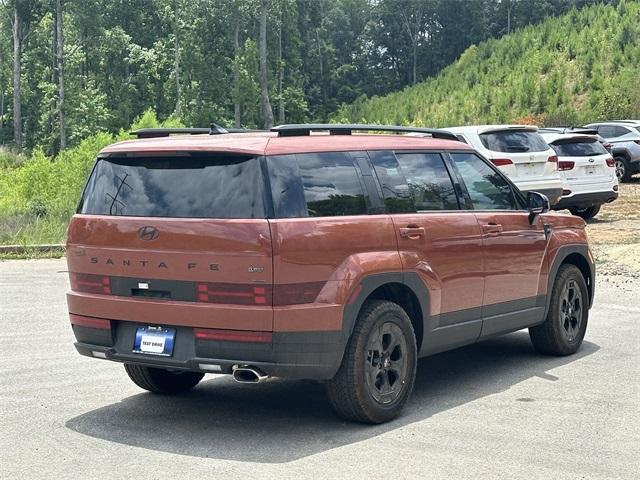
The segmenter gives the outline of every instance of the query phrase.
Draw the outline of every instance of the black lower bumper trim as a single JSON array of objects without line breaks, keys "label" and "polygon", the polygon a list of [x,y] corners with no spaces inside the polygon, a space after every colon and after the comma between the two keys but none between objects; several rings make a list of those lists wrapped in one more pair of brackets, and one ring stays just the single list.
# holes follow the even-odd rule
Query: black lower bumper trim
[{"label": "black lower bumper trim", "polygon": [[557,204],[553,206],[553,209],[558,210],[570,208],[588,208],[594,206],[612,202],[618,198],[618,192],[611,190],[613,191],[609,191],[588,193],[576,194],[570,197],[565,198],[561,198]]},{"label": "black lower bumper trim", "polygon": [[133,353],[130,348],[132,343],[126,327],[121,324],[117,330],[118,337],[113,347],[79,341],[74,344],[79,353],[86,356],[125,363],[132,363],[159,368],[230,374],[234,365],[255,367],[269,376],[297,379],[314,379],[319,380],[332,378],[339,367],[344,349],[340,331],[332,332],[274,332],[273,343],[268,345],[233,342],[216,342],[194,341],[193,336],[188,333],[190,329],[178,330],[174,355],[170,357]]}]

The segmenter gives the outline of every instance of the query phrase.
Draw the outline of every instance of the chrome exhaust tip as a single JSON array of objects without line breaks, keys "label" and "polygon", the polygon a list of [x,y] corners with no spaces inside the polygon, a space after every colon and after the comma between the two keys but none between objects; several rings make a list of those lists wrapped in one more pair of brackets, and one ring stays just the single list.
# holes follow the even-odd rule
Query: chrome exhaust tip
[{"label": "chrome exhaust tip", "polygon": [[264,374],[259,370],[249,366],[237,366],[237,365],[233,367],[233,371],[232,375],[235,381],[242,383],[258,383],[263,381],[270,377]]}]

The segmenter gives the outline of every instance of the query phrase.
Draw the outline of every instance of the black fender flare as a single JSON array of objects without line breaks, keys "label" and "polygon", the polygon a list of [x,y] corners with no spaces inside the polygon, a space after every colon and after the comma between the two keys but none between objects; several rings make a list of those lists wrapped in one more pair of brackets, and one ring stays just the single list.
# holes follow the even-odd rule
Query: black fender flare
[{"label": "black fender flare", "polygon": [[591,258],[588,246],[583,243],[578,245],[564,245],[559,248],[549,269],[549,273],[547,283],[547,287],[545,313],[543,318],[546,318],[550,307],[553,285],[559,269],[570,254],[577,254],[583,257],[589,268],[590,272],[590,282],[586,283],[589,291],[589,309],[592,306],[595,293],[595,265]]},{"label": "black fender flare", "polygon": [[409,272],[396,271],[372,274],[363,277],[355,288],[360,289],[355,298],[350,298],[344,309],[342,327],[342,341],[345,348],[353,332],[360,310],[369,296],[377,289],[382,286],[393,283],[403,285],[409,289],[416,297],[420,306],[422,317],[422,331],[425,332],[429,315],[429,293],[427,287],[416,272]]}]

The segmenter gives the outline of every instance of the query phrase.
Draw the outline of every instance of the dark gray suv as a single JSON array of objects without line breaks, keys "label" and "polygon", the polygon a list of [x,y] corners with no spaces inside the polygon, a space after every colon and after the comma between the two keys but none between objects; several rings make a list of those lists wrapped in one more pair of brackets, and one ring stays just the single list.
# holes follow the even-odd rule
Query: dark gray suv
[{"label": "dark gray suv", "polygon": [[596,129],[599,135],[612,144],[612,154],[615,161],[616,173],[620,182],[628,182],[633,174],[640,173],[640,120],[617,120],[611,121],[594,123],[584,126],[586,127]]}]

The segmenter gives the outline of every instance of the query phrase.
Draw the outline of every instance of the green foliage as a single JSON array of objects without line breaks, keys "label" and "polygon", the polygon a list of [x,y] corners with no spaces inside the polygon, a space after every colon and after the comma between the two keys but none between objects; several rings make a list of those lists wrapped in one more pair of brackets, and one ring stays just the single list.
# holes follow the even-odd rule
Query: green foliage
[{"label": "green foliage", "polygon": [[640,2],[622,1],[617,8],[610,5],[597,5],[579,10],[573,9],[562,17],[550,18],[535,26],[529,26],[499,40],[493,39],[467,49],[457,62],[443,70],[439,75],[413,87],[382,97],[360,98],[350,105],[344,104],[334,116],[333,120],[375,123],[405,123],[438,127],[475,123],[497,123],[510,122],[529,115],[536,115],[547,124],[576,124],[611,118],[637,118],[640,114]]}]

